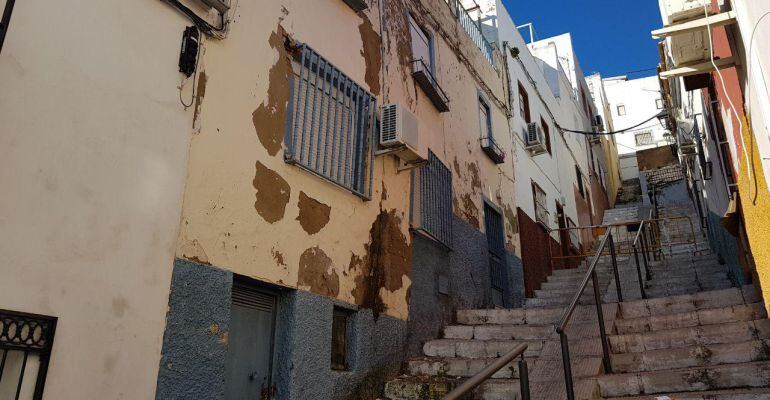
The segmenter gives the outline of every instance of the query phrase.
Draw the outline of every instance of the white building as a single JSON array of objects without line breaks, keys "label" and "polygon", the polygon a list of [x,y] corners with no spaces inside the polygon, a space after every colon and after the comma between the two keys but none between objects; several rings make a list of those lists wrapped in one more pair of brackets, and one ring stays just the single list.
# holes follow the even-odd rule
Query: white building
[{"label": "white building", "polygon": [[[616,136],[617,149],[620,157],[621,177],[623,181],[638,178],[639,169],[636,157],[636,151],[644,150],[671,144],[670,139],[670,133],[659,119],[654,117],[665,109],[660,90],[659,80],[656,76],[630,80],[625,76],[604,79],[604,85],[610,107],[613,122],[615,130],[623,130],[630,127],[634,128]],[[647,120],[650,120],[637,127],[635,126]]]}]

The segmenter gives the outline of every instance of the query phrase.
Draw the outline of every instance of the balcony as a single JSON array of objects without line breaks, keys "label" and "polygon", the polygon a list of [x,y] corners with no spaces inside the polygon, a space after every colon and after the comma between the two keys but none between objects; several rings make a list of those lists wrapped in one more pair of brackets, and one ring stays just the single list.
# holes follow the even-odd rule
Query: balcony
[{"label": "balcony", "polygon": [[500,147],[492,137],[481,138],[481,148],[492,161],[496,164],[501,164],[505,162],[506,154],[504,150]]},{"label": "balcony", "polygon": [[468,11],[480,9],[478,5],[470,9],[465,9],[460,0],[446,0],[459,22],[470,38],[476,45],[490,64],[494,67],[495,66],[494,55],[494,46],[484,37],[480,19],[479,17],[475,21]]},{"label": "balcony", "polygon": [[412,60],[413,77],[418,84],[423,90],[439,112],[445,112],[449,111],[448,102],[449,104],[449,99],[434,77],[430,69],[422,59]]}]

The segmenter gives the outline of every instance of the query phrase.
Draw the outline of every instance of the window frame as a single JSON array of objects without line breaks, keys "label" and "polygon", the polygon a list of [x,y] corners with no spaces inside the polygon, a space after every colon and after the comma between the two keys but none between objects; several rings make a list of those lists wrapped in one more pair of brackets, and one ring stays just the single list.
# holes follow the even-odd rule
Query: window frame
[{"label": "window frame", "polygon": [[423,60],[423,63],[427,64],[429,72],[433,75],[435,75],[435,50],[434,35],[421,24],[417,21],[412,12],[408,11],[407,15],[411,39],[410,44],[410,49],[412,53],[412,61],[415,61],[419,58],[416,58],[414,42],[415,40],[414,35],[411,34],[413,27],[419,30],[425,38],[427,42],[428,52],[428,60]]},{"label": "window frame", "polygon": [[[627,112],[625,104],[618,104],[616,108],[617,115],[620,116],[626,116],[627,114]],[[622,113],[621,111],[622,109]]]},{"label": "window frame", "polygon": [[[494,139],[491,110],[489,103],[483,96],[479,93],[478,98],[479,107],[478,105],[479,114],[479,118],[480,128],[485,125],[487,130],[485,137],[483,134],[481,131],[480,139],[489,138]],[[482,120],[482,108],[486,113],[486,118]]]},{"label": "window frame", "polygon": [[545,120],[541,115],[541,121],[542,129],[544,134],[546,145],[547,152],[550,156],[554,155],[552,153],[551,141],[550,132],[550,128]]},{"label": "window frame", "polygon": [[575,165],[576,179],[578,186],[578,190],[581,195],[581,196],[584,200],[586,197],[585,185],[583,181],[583,174],[578,165]]},{"label": "window frame", "polygon": [[[349,358],[351,353],[350,348],[351,341],[350,335],[351,329],[352,311],[344,308],[335,306],[332,313],[331,341],[330,364],[331,370],[341,372],[350,371],[351,367]],[[344,325],[342,334],[338,331],[339,327],[338,323],[341,319]],[[335,346],[336,339],[342,339],[342,343]],[[341,349],[341,354],[334,352]],[[341,357],[342,363],[339,362]]]},{"label": "window frame", "polygon": [[655,98],[656,109],[661,110],[662,110],[665,108],[665,104],[662,98],[657,98],[656,100]]},{"label": "window frame", "polygon": [[521,83],[521,82],[518,83],[519,99],[519,110],[520,114],[524,120],[527,124],[531,123],[531,113],[529,101],[529,96],[527,91]]},{"label": "window frame", "polygon": [[[547,195],[543,189],[533,180],[531,181],[534,207],[535,221],[540,223],[547,228],[550,228],[550,224],[548,220],[549,213],[548,208]],[[543,212],[539,212],[540,209]],[[539,197],[541,198],[539,202]]]}]

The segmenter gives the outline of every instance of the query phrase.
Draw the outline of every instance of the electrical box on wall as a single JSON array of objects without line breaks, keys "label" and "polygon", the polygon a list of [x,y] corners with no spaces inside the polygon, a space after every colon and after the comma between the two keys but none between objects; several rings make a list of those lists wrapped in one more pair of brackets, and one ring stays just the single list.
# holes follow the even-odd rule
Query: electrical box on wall
[{"label": "electrical box on wall", "polygon": [[183,34],[182,42],[179,61],[179,71],[187,77],[191,76],[195,71],[197,67],[198,54],[200,50],[200,32],[196,27],[191,26],[186,28]]}]

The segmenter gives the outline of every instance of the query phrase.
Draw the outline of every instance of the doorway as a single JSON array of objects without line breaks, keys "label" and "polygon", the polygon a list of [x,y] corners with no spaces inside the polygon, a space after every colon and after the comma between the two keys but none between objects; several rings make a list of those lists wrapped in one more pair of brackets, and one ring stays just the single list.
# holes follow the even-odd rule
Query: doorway
[{"label": "doorway", "polygon": [[508,287],[508,278],[506,256],[504,229],[502,215],[494,206],[485,201],[484,206],[485,226],[488,245],[488,253],[490,269],[492,301],[494,306],[502,307],[506,307],[508,302],[505,295]]},{"label": "doorway", "polygon": [[231,315],[228,351],[226,363],[226,400],[269,400],[274,398],[275,394],[272,379],[272,369],[275,325],[276,307],[276,295],[268,291],[236,282],[233,286]]}]

